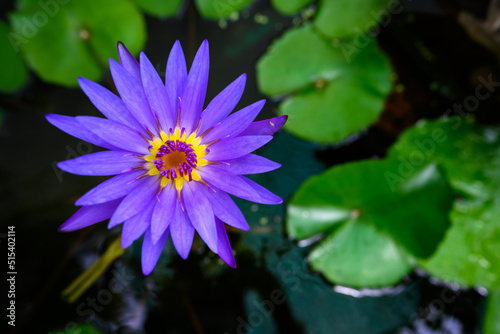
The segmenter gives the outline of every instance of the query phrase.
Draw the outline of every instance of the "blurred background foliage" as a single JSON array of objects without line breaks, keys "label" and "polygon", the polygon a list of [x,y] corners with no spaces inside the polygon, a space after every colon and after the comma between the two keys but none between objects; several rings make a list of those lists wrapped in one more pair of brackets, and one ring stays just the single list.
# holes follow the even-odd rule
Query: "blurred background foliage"
[{"label": "blurred background foliage", "polygon": [[[500,148],[499,117],[500,1],[440,0],[168,0],[19,0],[2,3],[0,21],[0,59],[3,67],[0,79],[0,146],[4,157],[0,163],[2,227],[14,224],[18,232],[18,324],[13,333],[358,333],[500,333]],[[239,108],[264,96],[270,99],[260,119],[277,114],[290,115],[284,129],[259,154],[283,164],[279,170],[252,178],[284,199],[283,206],[266,206],[236,200],[252,227],[248,232],[229,230],[239,269],[229,269],[196,238],[189,260],[180,260],[169,242],[152,276],[141,276],[139,241],[124,252],[115,246],[120,227],[107,231],[103,223],[72,234],[57,234],[56,229],[74,210],[73,201],[102,180],[64,174],[54,164],[98,149],[61,133],[47,124],[42,116],[50,111],[67,115],[98,114],[77,86],[78,75],[114,88],[107,69],[109,57],[117,59],[116,43],[121,40],[135,56],[144,49],[163,78],[169,47],[179,38],[191,63],[197,45],[206,37],[211,42],[211,74],[207,101],[244,71],[249,81]]]}]

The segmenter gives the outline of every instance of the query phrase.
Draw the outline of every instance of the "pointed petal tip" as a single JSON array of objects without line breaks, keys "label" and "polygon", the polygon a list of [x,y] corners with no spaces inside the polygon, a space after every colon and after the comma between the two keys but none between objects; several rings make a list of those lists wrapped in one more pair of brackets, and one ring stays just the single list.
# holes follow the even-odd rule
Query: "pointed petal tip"
[{"label": "pointed petal tip", "polygon": [[123,249],[125,249],[129,247],[133,242],[134,241],[129,241],[128,239],[123,237],[123,233],[122,236],[120,244],[120,247]]},{"label": "pointed petal tip", "polygon": [[71,230],[66,228],[65,225],[66,224],[61,224],[63,225],[59,226],[57,230],[60,232],[64,232],[65,233],[73,231]]},{"label": "pointed petal tip", "polygon": [[94,82],[84,77],[81,77],[81,76],[77,78],[77,81],[80,87],[84,92],[87,96],[88,94],[88,89],[91,87],[88,87],[94,83]]},{"label": "pointed petal tip", "polygon": [[69,232],[73,232],[83,228],[87,226],[82,227],[78,225],[75,225],[71,220],[71,218],[58,227],[58,231],[61,232],[67,233]]},{"label": "pointed petal tip", "polygon": [[81,76],[79,76],[78,75],[77,80],[80,85],[83,85],[81,84],[85,82],[88,81],[90,80],[86,78]]},{"label": "pointed petal tip", "polygon": [[154,268],[154,267],[151,268],[148,266],[143,262],[142,263],[142,271],[144,276],[147,276],[151,274]]},{"label": "pointed petal tip", "polygon": [[58,168],[66,172],[69,172],[64,168],[67,168],[66,164],[67,165],[65,162],[67,161],[60,161],[62,162],[58,162],[56,165]]},{"label": "pointed petal tip", "polygon": [[184,253],[185,252],[178,252],[179,256],[184,260],[186,260],[188,258],[190,251],[190,250]]},{"label": "pointed petal tip", "polygon": [[283,203],[283,199],[273,194],[274,196],[275,197],[271,199],[269,198],[267,199],[267,203],[263,203],[261,204],[274,205],[278,205]]},{"label": "pointed petal tip", "polygon": [[52,114],[50,113],[45,115],[45,118],[49,123],[54,124],[52,123],[57,116],[59,115],[55,114]]},{"label": "pointed petal tip", "polygon": [[197,52],[197,53],[201,53],[204,57],[207,57],[206,61],[207,59],[208,61],[209,53],[209,44],[207,39],[205,39],[200,46]]},{"label": "pointed petal tip", "polygon": [[230,267],[234,269],[236,269],[236,262],[233,254],[232,253],[228,255],[227,254],[222,256],[219,253],[219,257]]},{"label": "pointed petal tip", "polygon": [[107,228],[110,229],[111,229],[116,226],[124,222],[122,221],[120,221],[116,219],[113,219],[113,216],[112,216],[108,224]]},{"label": "pointed petal tip", "polygon": [[114,223],[113,225],[111,221],[109,221],[107,225],[107,229],[109,230],[116,226],[117,225],[119,224]]},{"label": "pointed petal tip", "polygon": [[246,84],[247,76],[247,74],[246,73],[242,73],[235,81],[239,83],[241,86],[242,84],[242,88],[243,90]]},{"label": "pointed petal tip", "polygon": [[[124,237],[124,235],[122,231],[122,234],[121,241],[120,245],[122,249],[125,249],[129,247],[137,240],[136,237],[137,236],[131,237]],[[142,236],[144,233],[140,235]],[[121,230],[123,231],[123,229]],[[140,236],[139,237],[140,239]]]},{"label": "pointed petal tip", "polygon": [[[130,52],[123,42],[119,41],[117,43],[117,48],[119,57],[123,57],[124,53],[125,54],[129,55],[133,57],[132,53]],[[122,58],[120,58],[120,63],[122,60]]]},{"label": "pointed petal tip", "polygon": [[117,66],[121,66],[115,59],[111,58],[109,58],[109,65],[111,70],[113,69],[111,68],[116,68]]},{"label": "pointed petal tip", "polygon": [[179,40],[176,40],[173,45],[170,53],[171,55],[173,51],[178,52],[182,52],[182,48],[181,44]]}]

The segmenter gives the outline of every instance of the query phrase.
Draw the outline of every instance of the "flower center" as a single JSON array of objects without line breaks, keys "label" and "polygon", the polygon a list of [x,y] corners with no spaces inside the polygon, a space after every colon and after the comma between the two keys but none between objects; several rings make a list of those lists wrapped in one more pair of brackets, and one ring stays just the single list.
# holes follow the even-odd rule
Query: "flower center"
[{"label": "flower center", "polygon": [[174,179],[178,177],[188,176],[188,181],[192,181],[192,170],[196,167],[197,161],[197,157],[192,145],[179,140],[174,141],[172,140],[167,140],[158,150],[156,154],[156,159],[152,161],[159,172],[160,175],[169,179]]},{"label": "flower center", "polygon": [[200,181],[201,179],[196,170],[197,167],[205,166],[209,163],[204,157],[209,151],[206,145],[201,144],[201,137],[197,137],[195,132],[188,136],[183,129],[177,128],[171,129],[167,132],[160,131],[160,138],[152,135],[151,139],[145,138],[149,143],[149,148],[150,154],[139,157],[147,162],[141,167],[147,169],[147,175],[161,175],[161,189],[172,181],[179,192],[182,188],[183,182]]}]

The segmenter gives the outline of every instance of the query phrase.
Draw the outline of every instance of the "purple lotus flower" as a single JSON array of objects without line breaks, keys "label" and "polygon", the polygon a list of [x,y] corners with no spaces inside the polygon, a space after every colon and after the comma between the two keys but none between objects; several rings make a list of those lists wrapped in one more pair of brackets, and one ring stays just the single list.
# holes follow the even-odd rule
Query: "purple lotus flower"
[{"label": "purple lotus flower", "polygon": [[153,271],[169,234],[178,253],[185,260],[191,248],[195,230],[213,252],[217,254],[232,268],[236,265],[224,224],[247,231],[249,227],[242,213],[228,194],[261,204],[280,204],[282,199],[242,175],[267,172],[280,167],[277,163],[251,153],[271,140],[273,135],[287,121],[284,116],[252,123],[266,101],[259,101],[230,115],[243,93],[246,77],[244,73],[228,86],[203,109],[209,72],[209,56],[208,43],[206,39],[198,50],[188,75],[182,48],[178,40],[174,45],[168,59],[164,84],[144,53],[140,53],[140,64],[121,43],[117,44],[121,65],[110,58],[111,73],[120,97],[96,83],[79,77],[80,86],[92,102],[106,118],[83,116],[71,117],[51,114],[46,116],[49,122],[68,134],[109,150],[90,154],[59,163],[59,168],[67,172],[81,175],[114,176],[91,190],[75,202],[82,207],[59,228],[65,232],[77,230],[110,218],[108,229],[123,223],[121,244],[124,249],[145,233],[142,249],[142,268],[145,275]]}]

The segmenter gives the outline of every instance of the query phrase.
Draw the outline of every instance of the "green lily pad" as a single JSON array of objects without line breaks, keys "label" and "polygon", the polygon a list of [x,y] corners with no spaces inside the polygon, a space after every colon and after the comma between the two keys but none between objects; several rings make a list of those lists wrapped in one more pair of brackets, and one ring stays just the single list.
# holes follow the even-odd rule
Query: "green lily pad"
[{"label": "green lily pad", "polygon": [[162,18],[172,17],[177,15],[179,11],[181,6],[184,2],[184,0],[171,0],[167,1],[163,0],[134,0],[141,9],[147,13],[154,16]]},{"label": "green lily pad", "polygon": [[500,290],[495,290],[491,291],[487,301],[486,312],[483,327],[483,333],[488,334],[500,334],[500,316],[499,318],[500,310]]},{"label": "green lily pad", "polygon": [[445,169],[451,184],[455,189],[464,195],[476,198],[489,198],[497,193],[500,185],[500,132],[496,129],[475,124],[471,119],[464,119],[457,117],[452,117],[433,121],[422,121],[402,135],[394,146],[389,150],[389,156],[402,162],[403,172],[409,172],[431,161],[436,161]]},{"label": "green lily pad", "polygon": [[96,329],[93,325],[87,324],[76,324],[73,326],[69,326],[64,330],[51,332],[48,334],[102,334],[102,332]]},{"label": "green lily pad", "polygon": [[234,13],[236,13],[246,8],[254,0],[215,0],[217,1],[209,0],[195,0],[196,6],[201,16],[206,18],[215,20],[228,18]]},{"label": "green lily pad", "polygon": [[452,187],[466,199],[456,202],[451,214],[452,225],[448,231],[445,238],[434,255],[430,259],[421,262],[421,266],[432,275],[443,280],[467,286],[482,286],[488,288],[500,288],[500,222],[497,217],[500,213],[500,144],[499,131],[494,128],[481,126],[468,119],[451,117],[446,119],[419,122],[416,126],[404,133],[390,151],[388,156],[401,162],[400,171],[403,175],[431,161],[439,163],[445,170]]},{"label": "green lily pad", "polygon": [[[413,264],[410,254],[422,258],[429,257],[435,250],[449,225],[448,213],[454,200],[451,190],[445,179],[436,165],[431,164],[415,172],[410,176],[393,181],[388,175],[398,171],[400,162],[393,160],[369,160],[337,166],[305,182],[291,200],[287,213],[287,232],[296,239],[305,239],[322,232],[331,235],[311,252],[313,266],[332,281],[355,286],[377,286],[393,284],[405,274]],[[366,230],[366,242],[354,244],[361,249],[353,253],[350,247],[345,246],[361,235]],[[365,272],[358,263],[372,264],[378,270]],[[392,251],[380,249],[381,244],[387,245]]]},{"label": "green lily pad", "polygon": [[42,79],[48,82],[70,86],[77,86],[77,76],[83,76],[92,80],[97,80],[102,76],[103,68],[107,68],[108,58],[117,56],[116,49],[116,41],[122,41],[132,53],[137,54],[144,44],[146,35],[145,30],[145,23],[141,14],[131,2],[126,0],[78,1],[72,1],[62,4],[55,2],[51,5],[40,6],[37,0],[25,0],[20,3],[18,10],[10,15],[13,28],[13,44],[23,52],[28,63]]},{"label": "green lily pad", "polygon": [[360,131],[377,120],[384,104],[384,98],[375,95],[367,94],[364,88],[355,85],[349,86],[350,82],[340,80],[331,82],[324,90],[311,91],[288,99],[278,109],[279,115],[288,115],[289,119],[284,128],[301,138],[322,143],[339,142]]},{"label": "green lily pad", "polygon": [[280,104],[279,113],[289,115],[285,128],[294,134],[305,139],[323,143],[336,142],[343,140],[367,127],[376,120],[383,109],[385,98],[392,88],[391,68],[388,60],[372,40],[354,56],[344,54],[342,49],[331,46],[317,34],[312,26],[304,26],[290,31],[272,45],[269,53],[262,57],[257,64],[258,83],[261,91],[268,95],[275,96],[291,93],[296,93]]},{"label": "green lily pad", "polygon": [[297,13],[308,5],[314,1],[312,0],[271,0],[271,2],[274,8],[281,13],[287,15],[293,15]]},{"label": "green lily pad", "polygon": [[[331,46],[315,32],[314,28],[310,24],[302,27],[290,29],[280,38],[274,41],[269,50],[258,62],[256,66],[257,72],[257,80],[260,91],[269,96],[277,96],[294,92],[305,88],[315,83],[320,80],[330,80],[338,76],[340,71],[345,63],[343,55]],[[299,49],[297,45],[301,46]]]},{"label": "green lily pad", "polygon": [[391,5],[392,0],[322,0],[319,5],[317,15],[314,20],[314,24],[317,29],[325,35],[332,38],[340,38],[352,35],[359,35],[379,24],[382,17],[389,17],[398,11],[397,6]]},{"label": "green lily pad", "polygon": [[447,233],[445,238],[434,255],[429,260],[421,262],[421,266],[432,275],[442,280],[459,284],[465,286],[473,287],[480,286],[490,289],[500,287],[500,222],[498,218],[500,214],[500,199],[486,201],[460,201],[456,203],[451,215],[452,225]]},{"label": "green lily pad", "polygon": [[2,76],[0,76],[0,92],[7,93],[12,93],[18,89],[26,82],[28,73],[26,67],[22,58],[20,57],[19,50],[15,48],[11,41],[11,32],[9,26],[0,20],[0,48],[2,51],[0,54],[0,61],[3,66],[2,72]]},{"label": "green lily pad", "polygon": [[334,283],[356,287],[378,287],[396,284],[413,269],[413,262],[411,256],[400,247],[388,234],[377,229],[374,225],[365,223],[355,219],[351,219],[340,227],[336,233],[332,234],[323,241],[309,255],[312,268],[324,274],[327,279]]}]

